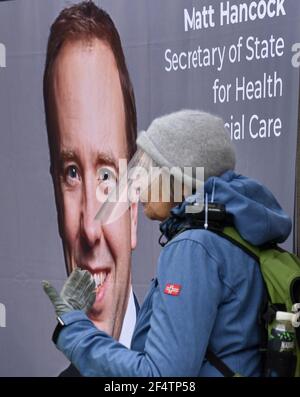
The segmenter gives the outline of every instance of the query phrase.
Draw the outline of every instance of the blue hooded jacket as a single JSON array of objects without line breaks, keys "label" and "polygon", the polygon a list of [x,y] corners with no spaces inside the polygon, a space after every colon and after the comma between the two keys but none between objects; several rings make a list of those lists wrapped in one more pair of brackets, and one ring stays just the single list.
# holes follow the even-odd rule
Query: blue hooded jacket
[{"label": "blue hooded jacket", "polygon": [[[261,376],[261,370],[259,313],[264,293],[263,282],[258,263],[238,247],[214,233],[207,230],[196,229],[186,231],[178,235],[164,247],[159,258],[156,277],[152,280],[149,291],[139,312],[130,351],[104,332],[98,330],[82,311],[73,311],[61,316],[65,325],[60,332],[57,341],[57,346],[84,376],[144,376],[148,377],[171,376],[223,376],[204,358],[208,347],[234,371],[246,376]],[[205,191],[213,202],[226,204],[226,210],[233,215],[235,227],[244,239],[256,246],[271,241],[284,242],[291,230],[291,220],[280,207],[273,195],[264,186],[253,180],[228,171],[220,177],[209,178],[205,184]],[[172,294],[168,285],[179,289]],[[176,211],[184,210],[184,202]]]}]

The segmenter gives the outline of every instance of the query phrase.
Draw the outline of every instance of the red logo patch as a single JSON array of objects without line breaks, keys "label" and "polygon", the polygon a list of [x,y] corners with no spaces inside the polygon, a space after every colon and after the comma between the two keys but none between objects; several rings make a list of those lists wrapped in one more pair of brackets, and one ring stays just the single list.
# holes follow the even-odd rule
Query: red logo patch
[{"label": "red logo patch", "polygon": [[164,290],[164,293],[167,294],[174,296],[178,296],[180,293],[181,289],[181,285],[177,284],[167,284]]}]

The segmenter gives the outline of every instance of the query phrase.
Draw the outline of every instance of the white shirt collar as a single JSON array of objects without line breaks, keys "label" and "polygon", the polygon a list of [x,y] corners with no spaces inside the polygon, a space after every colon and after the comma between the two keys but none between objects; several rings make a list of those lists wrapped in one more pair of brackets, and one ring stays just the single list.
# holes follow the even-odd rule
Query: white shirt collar
[{"label": "white shirt collar", "polygon": [[122,327],[120,336],[119,338],[119,342],[128,348],[130,348],[132,338],[135,326],[137,313],[136,312],[136,308],[133,294],[132,287],[130,287],[130,290],[128,303]]}]

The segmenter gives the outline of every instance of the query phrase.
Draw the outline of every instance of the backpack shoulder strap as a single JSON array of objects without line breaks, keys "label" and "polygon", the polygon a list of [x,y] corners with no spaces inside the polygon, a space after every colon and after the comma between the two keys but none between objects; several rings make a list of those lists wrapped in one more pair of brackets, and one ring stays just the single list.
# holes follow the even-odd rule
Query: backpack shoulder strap
[{"label": "backpack shoulder strap", "polygon": [[223,360],[222,360],[214,353],[209,349],[207,349],[206,354],[205,356],[208,362],[214,367],[225,377],[234,377],[236,374],[225,364]]}]

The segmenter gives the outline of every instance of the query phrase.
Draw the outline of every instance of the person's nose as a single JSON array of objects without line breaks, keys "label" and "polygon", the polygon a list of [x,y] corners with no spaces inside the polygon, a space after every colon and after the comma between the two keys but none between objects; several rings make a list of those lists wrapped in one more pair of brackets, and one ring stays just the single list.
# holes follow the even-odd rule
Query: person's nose
[{"label": "person's nose", "polygon": [[102,233],[102,228],[100,222],[94,219],[99,209],[99,203],[96,197],[96,184],[90,180],[85,183],[85,189],[83,197],[81,216],[81,237],[86,248],[89,249],[93,247],[100,242]]}]

